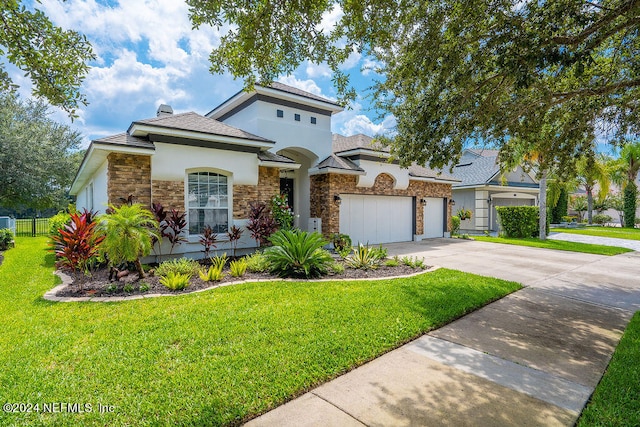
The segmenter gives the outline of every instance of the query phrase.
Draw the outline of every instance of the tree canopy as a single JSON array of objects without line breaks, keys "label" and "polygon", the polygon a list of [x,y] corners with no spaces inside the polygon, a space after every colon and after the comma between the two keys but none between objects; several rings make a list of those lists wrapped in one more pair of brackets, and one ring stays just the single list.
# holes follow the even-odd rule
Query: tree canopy
[{"label": "tree canopy", "polygon": [[0,0],[0,91],[6,91],[16,87],[7,70],[4,61],[8,61],[24,71],[33,83],[33,95],[47,99],[51,104],[61,108],[74,117],[76,108],[82,104],[86,104],[86,98],[80,91],[80,87],[89,69],[87,62],[95,58],[91,46],[84,36],[75,31],[63,29],[54,25],[41,10],[30,10],[19,1],[13,0]]},{"label": "tree canopy", "polygon": [[66,207],[69,202],[68,191],[81,160],[82,152],[78,151],[81,140],[81,135],[67,126],[57,123],[49,118],[48,106],[42,101],[22,101],[14,94],[0,94],[0,206],[7,208],[27,208],[40,209]]},{"label": "tree canopy", "polygon": [[[404,165],[415,161],[441,167],[456,161],[465,145],[479,142],[498,146],[511,158],[510,152],[522,151],[522,140],[544,155],[541,171],[557,166],[571,168],[580,153],[592,148],[594,134],[606,128],[612,140],[639,131],[637,105],[640,93],[639,41],[640,2],[632,0],[579,1],[569,0],[515,2],[504,0],[448,0],[429,2],[410,2],[402,0],[313,0],[297,2],[263,2],[208,0],[187,0],[194,25],[210,24],[218,27],[231,23],[231,29],[211,55],[212,72],[228,71],[252,85],[256,81],[271,81],[283,74],[289,74],[306,60],[316,63],[326,62],[334,74],[334,82],[343,102],[354,98],[355,94],[340,66],[354,50],[378,62],[381,79],[375,82],[372,93],[375,106],[383,113],[392,113],[397,119],[396,134],[390,141],[393,153]],[[322,20],[332,11],[340,17],[335,26],[327,29]],[[539,137],[553,127],[556,136],[550,144]]]}]

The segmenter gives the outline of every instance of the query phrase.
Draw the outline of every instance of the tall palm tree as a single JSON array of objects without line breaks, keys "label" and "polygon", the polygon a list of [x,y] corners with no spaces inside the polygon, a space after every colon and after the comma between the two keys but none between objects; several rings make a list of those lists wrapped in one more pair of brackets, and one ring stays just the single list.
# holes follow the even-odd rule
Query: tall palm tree
[{"label": "tall palm tree", "polygon": [[150,255],[153,245],[153,236],[158,237],[158,224],[153,215],[149,210],[143,208],[141,204],[130,205],[126,204],[120,207],[110,206],[110,213],[101,216],[98,220],[100,224],[99,229],[104,237],[102,249],[107,256],[112,267],[123,262],[134,262],[140,279],[145,276],[139,257]]},{"label": "tall palm tree", "polygon": [[608,163],[607,157],[602,155],[595,155],[595,153],[588,153],[579,159],[577,163],[577,177],[578,182],[585,190],[587,197],[587,215],[588,223],[592,225],[592,215],[594,203],[593,193],[597,185],[599,188],[597,196],[599,202],[603,202],[608,194],[610,185]]}]

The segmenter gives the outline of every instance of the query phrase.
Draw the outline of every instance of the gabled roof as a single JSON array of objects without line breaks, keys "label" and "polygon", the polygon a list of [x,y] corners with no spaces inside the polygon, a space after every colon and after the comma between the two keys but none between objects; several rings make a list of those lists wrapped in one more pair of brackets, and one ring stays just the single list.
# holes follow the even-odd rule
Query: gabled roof
[{"label": "gabled roof", "polygon": [[479,156],[472,159],[468,157],[463,156],[460,161],[461,162],[452,169],[452,174],[462,182],[457,186],[482,185],[487,184],[500,170],[499,165],[497,162],[497,157],[483,157]]},{"label": "gabled roof", "polygon": [[437,171],[426,167],[420,166],[414,164],[408,168],[410,177],[421,178],[434,179],[448,181],[455,183],[461,181],[454,176],[441,171]]},{"label": "gabled roof", "polygon": [[128,133],[135,135],[136,125],[143,125],[169,129],[174,129],[205,134],[223,136],[263,142],[274,142],[267,139],[228,125],[213,119],[202,116],[194,112],[168,115],[142,120],[134,121],[129,128]]},{"label": "gabled roof", "polygon": [[338,153],[350,151],[358,149],[363,149],[385,153],[389,153],[389,148],[381,146],[380,144],[375,143],[372,137],[362,134],[358,134],[351,136],[345,136],[338,134],[333,134],[332,143],[332,150],[334,153]]},{"label": "gabled roof", "polygon": [[[452,172],[453,176],[462,181],[458,184],[454,184],[454,187],[465,187],[486,185],[492,183],[498,183],[501,173],[498,158],[498,150],[478,149],[465,149],[458,164],[453,167]],[[508,185],[533,187],[537,185],[533,183],[525,183],[525,184],[510,182]]]},{"label": "gabled roof", "polygon": [[332,154],[317,165],[316,169],[320,170],[325,169],[329,169],[342,170],[346,172],[353,172],[364,173],[365,171],[350,160],[349,159],[340,157],[334,154]]},{"label": "gabled roof", "polygon": [[298,88],[277,82],[269,84],[255,84],[252,91],[241,90],[207,113],[205,116],[215,118],[223,121],[259,100],[272,103],[306,109],[323,114],[329,115],[337,113],[343,110],[343,107],[333,101]]},{"label": "gabled roof", "polygon": [[154,144],[145,138],[141,138],[132,136],[126,133],[121,133],[115,135],[109,136],[91,141],[95,144],[115,145],[141,148],[145,148],[155,150]]},{"label": "gabled roof", "polygon": [[303,90],[283,83],[277,82],[273,82],[267,85],[257,84],[255,86],[274,89],[275,90],[307,98],[314,100],[332,104],[336,106],[341,107],[337,103],[328,99]]}]

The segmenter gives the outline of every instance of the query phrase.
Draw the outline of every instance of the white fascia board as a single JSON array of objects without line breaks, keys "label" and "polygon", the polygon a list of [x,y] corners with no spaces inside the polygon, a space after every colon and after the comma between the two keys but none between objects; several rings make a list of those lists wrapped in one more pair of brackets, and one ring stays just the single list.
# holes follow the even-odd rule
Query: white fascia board
[{"label": "white fascia board", "polygon": [[363,155],[376,156],[383,159],[387,159],[391,158],[391,154],[389,153],[371,149],[361,148],[351,149],[351,150],[333,153],[341,157],[349,157],[359,155]]},{"label": "white fascia board", "polygon": [[411,176],[410,174],[409,179],[410,180],[429,182],[439,183],[450,184],[454,184],[460,181],[454,180],[450,180],[431,177],[423,177]]},{"label": "white fascia board", "polygon": [[196,140],[231,144],[243,146],[268,149],[273,147],[276,142],[249,139],[197,132],[177,129],[152,126],[141,124],[133,124],[129,131],[132,136],[145,136],[152,134],[175,137]]},{"label": "white fascia board", "polygon": [[316,168],[312,168],[308,170],[309,175],[314,175],[332,173],[346,175],[366,175],[366,172],[360,171],[352,171],[343,169],[333,168],[321,168],[323,169]]},{"label": "white fascia board", "polygon": [[500,191],[506,192],[527,193],[533,193],[538,194],[540,190],[538,188],[526,187],[510,186],[488,185],[484,186],[487,190]]},{"label": "white fascia board", "polygon": [[251,97],[254,94],[243,90],[242,90],[206,114],[205,113],[205,117],[216,119],[222,116]]},{"label": "white fascia board", "polygon": [[313,99],[299,95],[271,88],[255,85],[255,92],[257,93],[267,95],[276,98],[292,101],[297,103],[315,107],[317,108],[331,111],[333,114],[341,112],[345,109],[344,108],[327,100],[326,102]]},{"label": "white fascia board", "polygon": [[300,168],[301,166],[300,164],[296,163],[274,162],[276,161],[259,161],[259,166],[270,167],[272,167],[282,169],[292,169],[296,170]]}]

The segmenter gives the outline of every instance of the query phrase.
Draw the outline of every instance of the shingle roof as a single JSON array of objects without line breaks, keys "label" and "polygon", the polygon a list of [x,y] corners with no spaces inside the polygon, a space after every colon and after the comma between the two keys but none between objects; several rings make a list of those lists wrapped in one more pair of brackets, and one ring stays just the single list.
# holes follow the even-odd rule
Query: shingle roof
[{"label": "shingle roof", "polygon": [[497,161],[497,156],[489,157],[484,157],[482,156],[473,158],[469,156],[462,156],[460,163],[453,168],[452,172],[453,176],[461,180],[461,184],[455,184],[460,186],[477,185],[483,185],[490,181],[493,176],[500,171],[499,165]]},{"label": "shingle roof", "polygon": [[348,159],[340,157],[334,154],[332,154],[317,165],[317,169],[323,169],[327,168],[336,169],[340,169],[348,171],[364,172],[364,170]]},{"label": "shingle roof", "polygon": [[225,124],[214,119],[205,117],[193,112],[188,112],[179,114],[162,116],[133,122],[132,126],[136,124],[142,124],[159,127],[183,130],[202,133],[239,138],[264,142],[274,142],[265,138],[246,132],[242,130]]},{"label": "shingle roof", "polygon": [[133,136],[126,133],[118,134],[106,137],[95,140],[92,142],[103,144],[118,145],[152,149],[156,149],[155,148],[154,144],[146,139]]},{"label": "shingle roof", "polygon": [[332,147],[332,152],[337,153],[358,149],[366,149],[388,153],[390,148],[384,147],[374,142],[374,138],[363,134],[359,134],[347,137],[339,134],[333,134]]},{"label": "shingle roof", "polygon": [[478,148],[472,148],[474,149],[469,149],[465,150],[465,153],[471,153],[477,156],[486,157],[497,157],[499,153],[499,150],[492,149]]},{"label": "shingle roof", "polygon": [[257,154],[259,160],[264,161],[278,162],[283,163],[288,163],[295,164],[297,163],[293,160],[287,157],[283,156],[267,151],[262,151]]},{"label": "shingle roof", "polygon": [[426,167],[420,166],[414,164],[408,168],[410,176],[421,178],[430,178],[455,182],[460,180],[452,175],[443,172],[437,171]]},{"label": "shingle roof", "polygon": [[311,93],[295,87],[291,86],[278,82],[273,82],[267,85],[263,85],[257,84],[257,86],[265,87],[284,92],[291,94],[301,96],[310,99],[327,103],[340,107],[340,105],[335,102],[328,99]]}]

